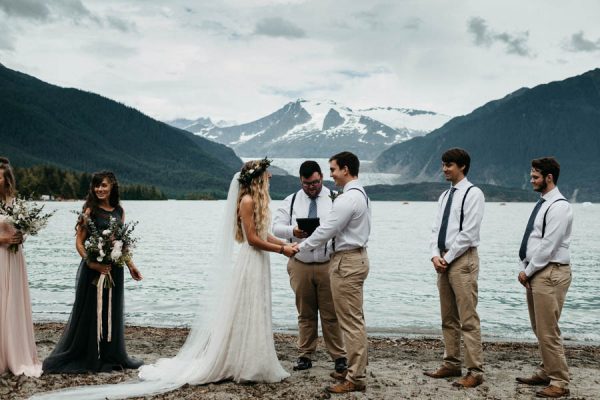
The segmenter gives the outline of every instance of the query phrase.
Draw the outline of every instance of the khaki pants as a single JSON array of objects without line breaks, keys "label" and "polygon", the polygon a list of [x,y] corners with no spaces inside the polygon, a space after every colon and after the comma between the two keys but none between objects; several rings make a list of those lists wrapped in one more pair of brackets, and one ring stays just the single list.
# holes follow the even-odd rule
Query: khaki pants
[{"label": "khaki pants", "polygon": [[336,252],[331,262],[331,287],[335,308],[343,335],[348,357],[348,373],[346,379],[356,384],[366,385],[366,369],[368,357],[368,343],[363,308],[363,285],[369,273],[369,261],[366,249],[353,250]]},{"label": "khaki pants", "polygon": [[465,347],[465,366],[474,375],[481,375],[483,371],[483,354],[480,327],[480,320],[476,309],[478,301],[478,284],[479,262],[477,248],[471,248],[451,263],[446,272],[438,274],[437,285],[439,290],[443,336],[445,344],[444,365],[449,368],[456,369],[461,369],[461,334]]},{"label": "khaki pants", "polygon": [[299,330],[298,343],[299,356],[311,359],[311,355],[316,351],[318,340],[318,315],[320,315],[324,341],[328,351],[333,360],[346,356],[342,334],[339,326],[331,293],[330,276],[330,262],[307,264],[291,257],[288,262],[288,272],[290,279],[290,284],[295,294],[296,306],[298,313],[298,326]]},{"label": "khaki pants", "polygon": [[569,286],[571,282],[571,269],[569,265],[550,264],[530,278],[530,289],[526,290],[530,320],[533,331],[538,339],[538,344],[541,355],[542,361],[537,372],[538,376],[544,379],[550,379],[552,385],[563,388],[568,388],[569,382],[569,374],[560,330],[558,323]]}]

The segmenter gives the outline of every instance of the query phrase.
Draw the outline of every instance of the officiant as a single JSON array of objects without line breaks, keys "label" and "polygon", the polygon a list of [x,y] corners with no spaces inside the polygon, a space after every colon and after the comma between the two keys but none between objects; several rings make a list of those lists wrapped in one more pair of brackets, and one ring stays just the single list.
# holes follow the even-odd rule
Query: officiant
[{"label": "officiant", "polygon": [[[313,356],[317,348],[318,338],[318,318],[320,314],[324,341],[328,352],[334,361],[336,373],[344,374],[347,368],[346,354],[342,334],[337,318],[332,297],[330,282],[330,258],[332,254],[331,244],[326,242],[318,247],[301,251],[289,259],[287,267],[291,286],[295,294],[295,301],[298,314],[298,358],[293,370],[304,370],[312,367]],[[301,189],[285,198],[282,204],[275,213],[273,225],[273,235],[299,244],[312,233],[310,229],[314,229],[318,220],[323,220],[332,208],[332,197],[329,189],[323,186],[323,177],[321,169],[317,162],[309,160],[302,163],[299,170]]]}]

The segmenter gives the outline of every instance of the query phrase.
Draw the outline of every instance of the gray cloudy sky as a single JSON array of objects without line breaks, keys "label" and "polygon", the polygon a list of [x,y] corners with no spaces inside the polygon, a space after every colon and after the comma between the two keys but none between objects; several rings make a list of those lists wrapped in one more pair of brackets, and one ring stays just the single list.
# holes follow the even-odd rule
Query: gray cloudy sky
[{"label": "gray cloudy sky", "polygon": [[542,0],[450,1],[418,0],[369,1],[315,0],[162,1],[154,0],[0,0],[0,62],[6,66],[35,76],[50,83],[92,91],[134,107],[158,119],[201,116],[243,122],[260,117],[299,97],[332,99],[352,107],[387,106],[420,108],[452,115],[466,114],[487,101],[501,97],[519,88],[566,78],[600,66],[600,2],[596,0]]}]

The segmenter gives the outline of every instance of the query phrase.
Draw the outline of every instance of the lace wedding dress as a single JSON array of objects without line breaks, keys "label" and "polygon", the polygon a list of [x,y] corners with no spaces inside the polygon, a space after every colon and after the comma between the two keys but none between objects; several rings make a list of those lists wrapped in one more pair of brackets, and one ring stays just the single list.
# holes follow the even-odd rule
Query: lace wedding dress
[{"label": "lace wedding dress", "polygon": [[160,359],[154,364],[141,367],[139,373],[140,381],[115,385],[82,387],[37,395],[32,399],[114,399],[155,394],[173,390],[187,383],[197,385],[226,380],[238,382],[278,382],[289,376],[278,361],[274,346],[271,315],[271,291],[269,254],[254,248],[244,240],[234,262],[232,258],[236,220],[237,198],[239,187],[236,174],[231,183],[226,207],[225,224],[215,262],[215,269],[220,271],[219,276],[214,282],[211,298],[212,312],[209,318],[198,317],[183,347],[174,358]]}]

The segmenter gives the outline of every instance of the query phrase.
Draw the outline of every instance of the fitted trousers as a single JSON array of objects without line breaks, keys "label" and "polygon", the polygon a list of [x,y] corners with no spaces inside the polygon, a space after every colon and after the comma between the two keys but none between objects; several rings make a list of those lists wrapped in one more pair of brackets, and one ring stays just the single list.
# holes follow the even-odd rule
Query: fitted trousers
[{"label": "fitted trousers", "polygon": [[481,339],[480,320],[476,309],[478,301],[478,284],[479,260],[477,248],[472,247],[450,264],[446,272],[438,274],[437,284],[439,292],[443,336],[445,345],[444,364],[447,368],[456,369],[461,369],[461,336],[464,343],[465,351],[465,367],[474,375],[483,375],[483,352]]},{"label": "fitted trousers", "polygon": [[569,373],[561,336],[561,332],[558,324],[568,289],[572,278],[570,266],[551,263],[543,269],[535,274],[530,280],[530,288],[526,290],[529,315],[532,328],[538,340],[538,345],[542,360],[537,372],[538,376],[544,379],[550,379],[551,385],[563,388],[568,388],[569,382]]},{"label": "fitted trousers", "polygon": [[346,356],[342,333],[338,321],[332,296],[330,281],[330,262],[320,263],[304,263],[291,256],[287,268],[290,280],[290,284],[295,294],[295,301],[298,314],[298,326],[299,332],[297,345],[300,357],[311,358],[317,347],[318,339],[318,319],[320,315],[323,338],[328,352],[333,360]]}]

